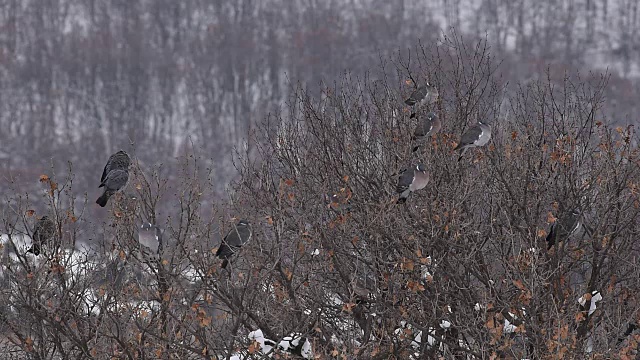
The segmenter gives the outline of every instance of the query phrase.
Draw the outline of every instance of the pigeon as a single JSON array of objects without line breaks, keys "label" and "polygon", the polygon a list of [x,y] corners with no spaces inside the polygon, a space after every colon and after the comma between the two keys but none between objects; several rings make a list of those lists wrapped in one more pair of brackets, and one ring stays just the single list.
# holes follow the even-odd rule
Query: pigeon
[{"label": "pigeon", "polygon": [[425,187],[428,184],[429,180],[426,170],[423,164],[420,163],[410,170],[403,169],[400,173],[396,190],[400,195],[396,203],[405,203],[410,194]]},{"label": "pigeon", "polygon": [[[429,112],[423,120],[419,120],[414,132],[412,140],[417,140],[419,141],[438,132],[441,128],[441,123],[438,117],[434,112]],[[418,145],[413,148],[413,152],[417,151],[420,145]]]},{"label": "pigeon", "polygon": [[147,251],[157,255],[162,249],[162,230],[157,226],[150,223],[143,223],[138,232],[138,237],[140,245],[145,247]]},{"label": "pigeon", "polygon": [[32,253],[37,257],[41,252],[42,246],[55,237],[55,222],[45,215],[36,222],[34,229],[32,240],[32,246],[26,251]]},{"label": "pigeon", "polygon": [[417,88],[404,102],[408,105],[415,108],[409,118],[414,118],[417,112],[426,105],[436,100],[439,95],[438,90],[435,88],[436,87],[428,82],[426,84]]},{"label": "pigeon", "polygon": [[224,260],[221,267],[226,268],[231,257],[244,245],[252,238],[252,228],[250,223],[246,220],[240,220],[226,235],[220,245],[215,255]]},{"label": "pigeon", "polygon": [[556,244],[568,238],[578,232],[582,226],[581,214],[578,210],[574,210],[560,216],[552,225],[549,233],[546,238],[547,246],[547,250],[549,250]]},{"label": "pigeon", "polygon": [[484,146],[488,143],[491,138],[491,126],[488,122],[484,121],[479,121],[478,124],[472,126],[463,134],[459,143],[454,150],[460,150],[460,154],[458,160],[459,162],[468,148],[472,148]]},{"label": "pigeon", "polygon": [[111,170],[128,170],[131,162],[128,154],[125,151],[121,150],[110,156],[105,166],[100,180],[102,185],[104,182],[106,177]]},{"label": "pigeon", "polygon": [[95,202],[101,206],[101,207],[105,207],[110,197],[115,193],[123,188],[126,184],[128,180],[129,175],[127,170],[115,169],[117,170],[110,170],[106,177],[99,187],[105,187],[103,194]]}]

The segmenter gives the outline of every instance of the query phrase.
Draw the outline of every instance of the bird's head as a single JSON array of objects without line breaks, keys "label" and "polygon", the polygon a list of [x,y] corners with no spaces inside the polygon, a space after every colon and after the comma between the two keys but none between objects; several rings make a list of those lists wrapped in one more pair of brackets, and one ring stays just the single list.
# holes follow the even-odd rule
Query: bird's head
[{"label": "bird's head", "polygon": [[250,224],[248,220],[242,219],[237,223],[237,226],[250,226]]},{"label": "bird's head", "polygon": [[418,171],[424,173],[426,172],[426,166],[425,168],[424,164],[420,163],[416,165],[416,171]]},{"label": "bird's head", "polygon": [[427,114],[427,118],[432,121],[436,119],[437,117],[437,116],[434,112],[430,112]]}]

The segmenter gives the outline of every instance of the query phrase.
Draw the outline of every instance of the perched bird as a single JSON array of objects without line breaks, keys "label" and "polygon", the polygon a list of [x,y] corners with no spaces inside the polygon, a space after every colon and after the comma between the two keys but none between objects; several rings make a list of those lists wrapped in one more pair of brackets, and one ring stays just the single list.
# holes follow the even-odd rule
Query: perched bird
[{"label": "perched bird", "polygon": [[100,181],[104,183],[106,177],[111,170],[128,170],[131,163],[129,155],[125,151],[121,150],[110,156],[104,168]]},{"label": "perched bird", "polygon": [[[434,113],[430,111],[423,120],[419,121],[414,131],[413,140],[421,140],[438,132],[441,128],[441,123],[438,116]],[[420,145],[418,145],[413,148],[413,152],[417,151]]]},{"label": "perched bird", "polygon": [[221,266],[223,269],[228,265],[229,259],[243,246],[251,239],[252,233],[252,228],[250,223],[246,220],[240,220],[226,235],[220,245],[215,255],[224,260]]},{"label": "perched bird", "polygon": [[128,180],[129,175],[127,170],[115,169],[117,170],[110,170],[106,177],[99,187],[105,187],[103,194],[97,199],[96,203],[100,205],[101,207],[105,207],[110,197],[125,186]]},{"label": "perched bird", "polygon": [[157,226],[150,223],[143,223],[138,232],[138,238],[140,245],[148,249],[149,252],[153,254],[158,254],[159,250],[162,251],[162,230]]},{"label": "perched bird", "polygon": [[26,251],[32,253],[36,256],[38,256],[42,250],[42,246],[55,237],[55,222],[45,215],[36,222],[34,229],[32,240],[32,247]]},{"label": "perched bird", "polygon": [[423,164],[419,163],[412,169],[403,169],[400,173],[396,190],[400,195],[396,203],[405,203],[410,194],[425,187],[428,184],[429,180],[426,170]]},{"label": "perched bird", "polygon": [[414,118],[419,110],[426,105],[436,100],[439,94],[435,86],[427,82],[426,84],[417,88],[404,102],[408,105],[413,107],[417,105],[409,118]]},{"label": "perched bird", "polygon": [[573,210],[563,214],[559,217],[556,220],[552,225],[549,233],[546,238],[547,245],[547,250],[550,250],[555,244],[565,240],[575,234],[581,229],[582,225],[581,213],[577,210]]},{"label": "perched bird", "polygon": [[491,138],[491,126],[488,122],[484,121],[478,121],[478,124],[472,126],[462,135],[459,143],[454,150],[460,150],[460,154],[458,160],[459,162],[468,148],[472,148],[484,146],[488,143]]}]

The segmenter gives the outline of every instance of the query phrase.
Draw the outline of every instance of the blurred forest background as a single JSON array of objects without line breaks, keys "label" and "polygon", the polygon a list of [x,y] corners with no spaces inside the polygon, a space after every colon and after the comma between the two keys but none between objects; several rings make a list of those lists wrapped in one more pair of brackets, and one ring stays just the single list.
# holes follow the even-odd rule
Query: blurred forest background
[{"label": "blurred forest background", "polygon": [[246,0],[232,1],[188,0],[118,1],[80,0],[1,0],[0,9],[0,172],[3,183],[13,182],[15,188],[1,187],[2,198],[17,188],[24,192],[36,189],[38,176],[49,171],[52,163],[57,172],[66,171],[67,161],[72,162],[77,194],[88,192],[90,198],[99,196],[97,177],[109,154],[125,148],[147,166],[162,164],[166,175],[175,175],[176,157],[185,154],[192,141],[212,170],[214,192],[223,197],[225,186],[238,175],[232,164],[234,147],[242,152],[250,131],[269,113],[281,106],[297,82],[318,94],[320,81],[330,84],[348,71],[360,77],[369,71],[374,80],[388,63],[382,64],[421,43],[434,44],[452,27],[469,40],[488,37],[493,58],[503,62],[498,71],[513,91],[518,83],[543,76],[545,68],[561,78],[564,71],[607,71],[612,74],[607,91],[607,109],[616,122],[629,122],[628,114],[637,114],[640,47],[638,4],[636,0],[526,1],[465,0],[333,1]]}]

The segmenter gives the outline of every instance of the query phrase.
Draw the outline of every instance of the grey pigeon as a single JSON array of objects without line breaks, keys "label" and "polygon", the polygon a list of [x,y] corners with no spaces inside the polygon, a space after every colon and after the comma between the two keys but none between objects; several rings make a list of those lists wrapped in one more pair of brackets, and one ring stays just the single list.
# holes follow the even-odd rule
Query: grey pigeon
[{"label": "grey pigeon", "polygon": [[[436,114],[431,112],[426,115],[425,119],[419,120],[414,132],[413,139],[419,141],[424,139],[438,132],[441,128],[441,122]],[[418,150],[419,144],[413,148],[414,152]]]},{"label": "grey pigeon", "polygon": [[414,107],[414,109],[410,117],[410,118],[414,118],[417,112],[426,105],[435,101],[439,95],[438,91],[435,86],[428,82],[424,85],[419,87],[405,100],[405,104]]},{"label": "grey pigeon", "polygon": [[565,240],[566,239],[575,234],[581,229],[582,225],[581,215],[579,210],[573,210],[560,215],[552,225],[549,233],[546,238],[546,241],[548,245],[547,250],[550,250],[555,244]]},{"label": "grey pigeon", "polygon": [[36,222],[34,229],[32,240],[32,244],[31,248],[26,251],[30,252],[37,256],[41,253],[42,246],[51,240],[55,238],[55,223],[49,217],[45,215]]},{"label": "grey pigeon", "polygon": [[240,220],[227,234],[222,241],[215,255],[224,260],[221,266],[223,269],[228,265],[229,259],[243,246],[252,238],[252,228],[250,223],[246,220]]},{"label": "grey pigeon", "polygon": [[414,168],[408,169],[403,169],[400,174],[396,190],[400,195],[396,203],[405,203],[410,194],[425,187],[428,184],[429,180],[426,170],[423,164],[419,163]]},{"label": "grey pigeon", "polygon": [[128,170],[131,162],[128,154],[125,151],[121,150],[110,156],[104,168],[100,181],[103,183],[108,174],[112,170]]},{"label": "grey pigeon", "polygon": [[459,162],[468,148],[472,148],[484,146],[488,143],[491,138],[491,126],[488,122],[484,121],[479,121],[478,124],[472,126],[461,136],[461,140],[454,150],[460,150],[460,154],[458,160]]},{"label": "grey pigeon", "polygon": [[125,186],[128,180],[129,175],[127,170],[116,169],[109,172],[104,180],[99,187],[105,187],[103,194],[97,199],[96,203],[100,205],[101,207],[105,207],[110,197]]},{"label": "grey pigeon", "polygon": [[158,254],[159,248],[161,251],[162,245],[162,230],[157,226],[150,223],[144,223],[140,228],[138,232],[138,236],[140,245],[146,247],[150,252],[154,254]]}]

